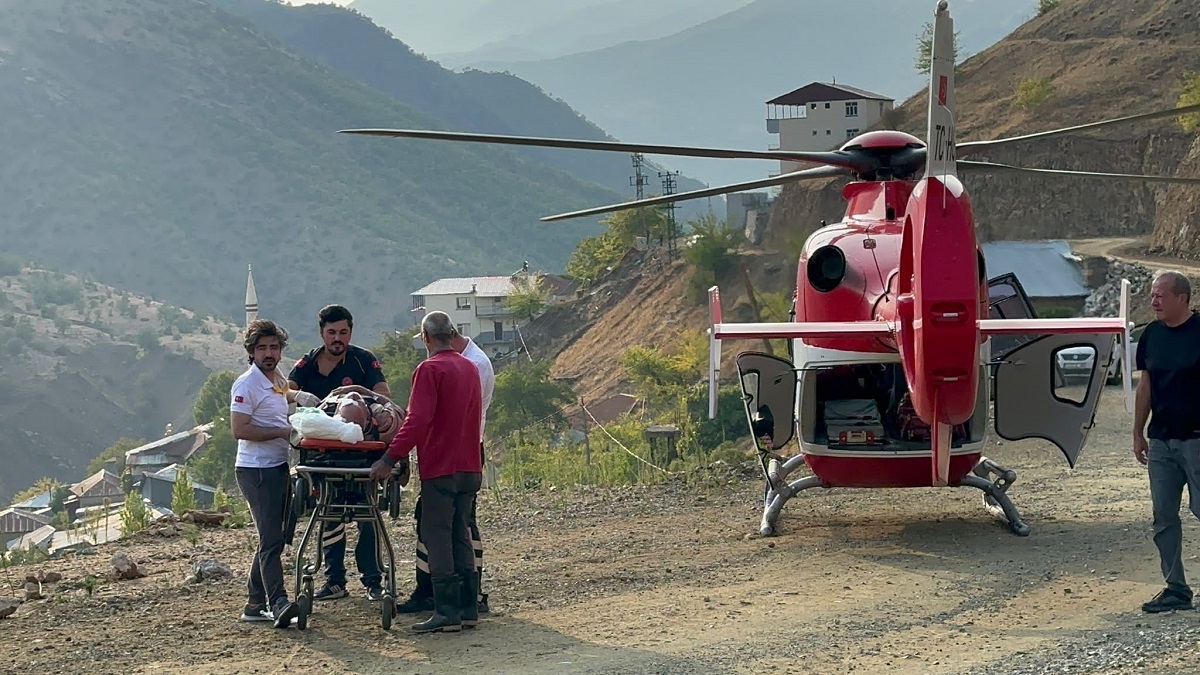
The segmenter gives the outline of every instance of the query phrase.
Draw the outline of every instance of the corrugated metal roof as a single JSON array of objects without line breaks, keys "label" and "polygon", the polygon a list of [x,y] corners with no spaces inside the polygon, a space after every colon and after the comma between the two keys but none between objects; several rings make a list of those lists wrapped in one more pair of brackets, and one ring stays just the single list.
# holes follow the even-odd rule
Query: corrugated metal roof
[{"label": "corrugated metal roof", "polygon": [[205,442],[209,438],[206,432],[212,429],[213,424],[209,423],[161,438],[125,452],[127,464],[133,457],[169,446],[182,441],[186,441],[190,443],[196,443],[191,437],[203,434]]},{"label": "corrugated metal roof", "polygon": [[1044,240],[1040,241],[1006,241],[988,242],[981,245],[984,254],[987,277],[992,278],[1007,273],[1014,273],[1030,298],[1063,298],[1086,297],[1091,293],[1086,285],[1082,268],[1067,242],[1062,240]]},{"label": "corrugated metal roof", "polygon": [[768,101],[766,105],[785,105],[798,106],[816,102],[862,99],[877,100],[894,100],[890,97],[862,89],[841,84],[818,82],[814,82],[804,86]]},{"label": "corrugated metal roof", "polygon": [[507,276],[444,278],[431,283],[410,294],[414,296],[443,295],[472,295],[472,285],[476,286],[474,294],[478,297],[505,297],[511,294],[514,289],[511,278]]}]

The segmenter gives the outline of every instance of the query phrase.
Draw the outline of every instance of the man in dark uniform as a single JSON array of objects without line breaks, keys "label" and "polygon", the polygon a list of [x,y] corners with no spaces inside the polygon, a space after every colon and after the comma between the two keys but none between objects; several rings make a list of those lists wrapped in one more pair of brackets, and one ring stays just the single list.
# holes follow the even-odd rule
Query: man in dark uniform
[{"label": "man in dark uniform", "polygon": [[1190,511],[1200,518],[1200,317],[1190,309],[1190,282],[1178,272],[1164,272],[1156,277],[1151,288],[1151,304],[1158,318],[1146,326],[1137,345],[1136,368],[1140,372],[1136,395],[1133,448],[1136,459],[1148,468],[1153,515],[1154,539],[1166,585],[1162,591],[1141,607],[1149,613],[1192,608],[1193,592],[1186,581],[1182,557],[1182,529],[1179,511],[1185,486],[1189,489]]},{"label": "man in dark uniform", "polygon": [[[318,317],[323,346],[316,348],[297,361],[289,375],[289,387],[312,395],[296,401],[303,405],[315,405],[331,394],[351,391],[382,396],[390,400],[391,393],[378,359],[369,351],[351,343],[353,319],[348,309],[339,305],[329,305],[320,310]],[[317,601],[347,597],[345,561],[346,527],[340,523],[329,529],[322,523],[321,544],[324,549],[326,584],[313,596]],[[378,601],[382,596],[381,586],[382,578],[376,555],[376,533],[373,523],[358,522],[359,536],[355,551],[356,563],[369,599]]]}]

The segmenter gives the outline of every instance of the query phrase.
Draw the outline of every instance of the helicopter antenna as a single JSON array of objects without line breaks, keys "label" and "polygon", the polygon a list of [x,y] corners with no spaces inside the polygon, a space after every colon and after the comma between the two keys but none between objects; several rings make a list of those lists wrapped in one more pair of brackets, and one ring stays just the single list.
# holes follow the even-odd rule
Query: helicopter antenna
[{"label": "helicopter antenna", "polygon": [[[643,154],[634,152],[632,155],[632,163],[634,170],[634,176],[630,179],[631,185],[635,187],[637,201],[644,199],[644,188],[647,182],[647,177],[643,172]],[[637,220],[644,235],[647,247],[650,245],[650,235],[649,228],[644,216],[644,208],[640,206],[637,209]]]},{"label": "helicopter antenna", "polygon": [[[676,206],[675,202],[668,202],[665,207],[667,212],[667,237],[668,258],[673,259],[676,252],[676,242],[677,230],[675,212]],[[666,171],[658,174],[662,181],[663,195],[668,195],[673,194],[676,186],[676,181],[675,176],[679,175],[678,171],[674,172]]]}]

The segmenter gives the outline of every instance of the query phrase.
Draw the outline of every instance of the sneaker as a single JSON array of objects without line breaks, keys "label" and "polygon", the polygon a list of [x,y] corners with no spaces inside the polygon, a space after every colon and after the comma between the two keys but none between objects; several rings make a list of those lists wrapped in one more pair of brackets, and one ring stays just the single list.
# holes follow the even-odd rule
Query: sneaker
[{"label": "sneaker", "polygon": [[384,595],[384,591],[381,587],[376,586],[367,588],[367,596],[368,600],[374,602],[381,601]]},{"label": "sneaker", "polygon": [[296,621],[299,609],[296,603],[289,601],[285,598],[280,598],[276,603],[273,609],[274,625],[277,628],[286,628]]},{"label": "sneaker", "polygon": [[343,598],[348,596],[348,592],[342,585],[336,584],[327,584],[314,595],[314,600],[320,601],[338,599]]},{"label": "sneaker", "polygon": [[490,609],[488,601],[488,594],[481,593],[477,604],[478,608],[478,613],[483,614],[490,613]]},{"label": "sneaker", "polygon": [[263,605],[255,605],[247,604],[244,608],[240,620],[247,622],[264,622],[273,621],[274,617],[268,609]]},{"label": "sneaker", "polygon": [[1169,589],[1165,589],[1159,593],[1150,601],[1142,605],[1142,611],[1148,613],[1156,613],[1174,610],[1189,610],[1193,608],[1192,599],[1177,592]]}]

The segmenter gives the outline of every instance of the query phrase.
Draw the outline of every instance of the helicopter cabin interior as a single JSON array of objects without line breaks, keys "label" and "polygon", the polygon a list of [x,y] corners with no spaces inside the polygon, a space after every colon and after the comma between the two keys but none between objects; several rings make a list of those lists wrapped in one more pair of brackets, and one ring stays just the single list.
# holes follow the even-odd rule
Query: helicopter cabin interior
[{"label": "helicopter cabin interior", "polygon": [[[898,451],[928,450],[931,446],[931,428],[916,415],[912,405],[902,363],[893,362],[846,364],[802,372],[800,379],[800,432],[804,443],[828,446],[832,449]],[[952,447],[981,442],[984,436],[988,404],[986,368],[981,365],[976,408],[970,420],[952,429]]]}]

